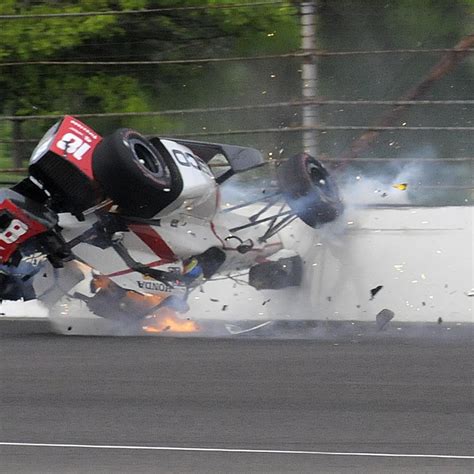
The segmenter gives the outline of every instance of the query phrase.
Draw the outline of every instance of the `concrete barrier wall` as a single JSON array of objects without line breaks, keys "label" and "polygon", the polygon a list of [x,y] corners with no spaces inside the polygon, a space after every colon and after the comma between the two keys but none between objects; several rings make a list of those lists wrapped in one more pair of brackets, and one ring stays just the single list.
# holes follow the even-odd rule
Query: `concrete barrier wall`
[{"label": "concrete barrier wall", "polygon": [[[302,288],[259,292],[232,282],[207,283],[203,292],[191,295],[192,307],[195,313],[227,319],[288,319],[373,320],[380,310],[387,308],[395,312],[398,321],[436,321],[439,317],[446,321],[473,321],[474,292],[473,271],[473,220],[474,208],[470,207],[391,207],[387,208],[364,208],[348,210],[342,220],[314,231],[298,221],[282,233],[286,247],[296,251],[303,257],[305,268]],[[379,292],[371,300],[371,289],[382,286]]]},{"label": "concrete barrier wall", "polygon": [[2,303],[0,303],[0,316],[15,317],[37,317],[42,318],[47,317],[48,313],[47,309],[39,303],[35,301],[21,302],[17,302],[5,301]]},{"label": "concrete barrier wall", "polygon": [[[472,321],[474,299],[473,224],[474,207],[400,208],[378,208],[349,210],[342,222],[327,227],[295,244],[306,261],[304,285],[300,291],[302,299],[307,294],[307,301],[312,313],[317,317],[333,319],[371,319],[381,308],[388,308],[394,311],[400,320],[417,320],[428,321],[439,318],[452,321]],[[382,286],[372,300],[370,290]],[[296,235],[303,236],[303,231],[296,231]]]}]

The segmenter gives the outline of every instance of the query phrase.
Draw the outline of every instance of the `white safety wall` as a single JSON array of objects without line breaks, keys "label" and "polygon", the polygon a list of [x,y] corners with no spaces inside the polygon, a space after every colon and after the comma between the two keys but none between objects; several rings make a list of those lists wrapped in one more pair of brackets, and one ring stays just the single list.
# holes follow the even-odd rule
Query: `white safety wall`
[{"label": "white safety wall", "polygon": [[[473,208],[467,207],[417,208],[355,209],[348,211],[343,222],[315,233],[313,237],[297,244],[306,261],[306,272],[301,296],[307,295],[307,302],[315,318],[371,320],[380,309],[387,308],[395,312],[398,320],[412,320],[433,321],[439,317],[449,321],[472,320],[474,298],[473,293]],[[371,299],[370,290],[379,286],[384,287]]]},{"label": "white safety wall", "polygon": [[[194,294],[193,310],[201,314],[232,319],[245,318],[372,320],[381,309],[388,308],[396,313],[397,320],[412,321],[435,321],[440,317],[446,321],[472,321],[474,301],[473,221],[474,207],[389,207],[385,208],[364,208],[348,210],[342,220],[314,231],[300,222],[285,230],[284,239],[286,246],[297,251],[305,261],[303,287],[284,290],[259,292],[243,287],[232,282],[208,284],[204,293]],[[370,290],[378,286],[384,287],[371,299]],[[209,298],[220,299],[213,303]],[[223,304],[229,305],[223,312]]]}]

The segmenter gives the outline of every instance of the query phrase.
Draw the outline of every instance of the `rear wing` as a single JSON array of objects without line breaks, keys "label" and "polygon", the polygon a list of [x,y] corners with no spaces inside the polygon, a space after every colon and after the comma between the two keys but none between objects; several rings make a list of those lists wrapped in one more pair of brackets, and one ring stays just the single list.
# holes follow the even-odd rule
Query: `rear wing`
[{"label": "rear wing", "polygon": [[235,174],[259,167],[264,165],[265,161],[260,151],[253,148],[234,145],[221,144],[187,140],[170,138],[170,140],[187,147],[200,158],[207,163],[218,154],[224,156],[231,168],[215,180],[220,184]]}]

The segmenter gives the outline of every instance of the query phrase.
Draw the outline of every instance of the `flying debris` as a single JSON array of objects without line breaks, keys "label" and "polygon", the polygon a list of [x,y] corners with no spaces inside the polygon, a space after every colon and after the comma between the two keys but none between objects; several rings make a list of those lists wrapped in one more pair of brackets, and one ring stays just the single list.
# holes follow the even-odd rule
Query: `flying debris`
[{"label": "flying debris", "polygon": [[244,329],[236,325],[230,324],[226,324],[225,326],[229,333],[233,335],[237,335],[251,332],[256,330],[267,326],[272,323],[272,321],[268,321],[257,325],[250,328]]},{"label": "flying debris", "polygon": [[370,290],[370,294],[371,294],[370,300],[373,300],[376,295],[383,287],[384,286],[380,285]]},{"label": "flying debris", "polygon": [[408,184],[406,183],[400,183],[392,185],[393,188],[403,191],[407,190],[408,186]]},{"label": "flying debris", "polygon": [[386,328],[388,324],[393,318],[395,314],[394,312],[388,309],[382,309],[376,316],[376,321],[377,329],[378,331],[382,331]]}]

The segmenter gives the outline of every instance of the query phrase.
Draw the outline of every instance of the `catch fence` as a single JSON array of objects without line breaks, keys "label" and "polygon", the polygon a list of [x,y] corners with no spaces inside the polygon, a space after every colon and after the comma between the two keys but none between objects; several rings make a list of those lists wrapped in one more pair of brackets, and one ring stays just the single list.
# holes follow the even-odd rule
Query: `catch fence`
[{"label": "catch fence", "polygon": [[[103,112],[92,109],[86,113],[64,110],[54,114],[5,114],[0,116],[0,155],[28,154],[44,130],[66,113],[91,122],[93,127],[105,133],[110,125],[141,124],[143,134],[214,140],[245,144],[259,148],[270,162],[277,163],[301,149],[305,133],[313,134],[318,144],[318,157],[332,165],[350,162],[349,167],[373,175],[375,167],[394,172],[413,162],[436,167],[443,182],[437,180],[433,171],[428,182],[416,184],[419,189],[437,187],[444,190],[458,189],[455,201],[464,203],[472,198],[473,142],[472,110],[474,99],[434,96],[427,99],[399,94],[400,99],[347,97],[347,93],[332,99],[319,92],[308,97],[301,82],[301,68],[310,62],[315,63],[324,76],[324,61],[338,61],[330,65],[336,69],[346,61],[355,61],[359,58],[390,58],[415,57],[423,57],[451,63],[437,78],[428,81],[431,88],[443,75],[449,75],[463,59],[474,52],[474,35],[470,35],[452,48],[414,48],[329,50],[314,48],[276,54],[125,60],[119,56],[86,60],[75,58],[48,60],[0,61],[0,71],[21,71],[34,66],[39,78],[46,78],[58,68],[84,76],[97,72],[106,74],[124,70],[133,76],[134,70],[149,70],[150,77],[164,67],[210,68],[208,75],[229,68],[245,70],[250,78],[256,78],[262,70],[266,77],[261,86],[257,80],[250,101],[237,100],[229,94],[231,101],[226,103],[220,98],[217,105],[209,102],[193,106],[147,110]],[[141,21],[144,17],[173,12],[196,12],[208,9],[267,8],[286,9],[288,17],[303,14],[286,1],[256,1],[202,6],[183,6],[126,11],[74,12],[0,15],[0,22],[25,21],[47,22],[59,18],[85,18],[111,15],[133,17]],[[4,160],[0,180],[10,182],[25,171],[25,167],[13,166]],[[468,89],[473,79],[457,75],[450,79],[463,90]],[[303,122],[306,110],[316,110],[318,122],[309,126]],[[285,90],[285,81],[300,85],[296,90]],[[364,140],[360,149],[348,151],[362,136]],[[411,143],[422,143],[420,152]],[[156,119],[167,119],[157,127]],[[446,168],[450,177],[446,183]],[[252,90],[247,83],[243,89]],[[422,94],[427,93],[423,83]]]}]

